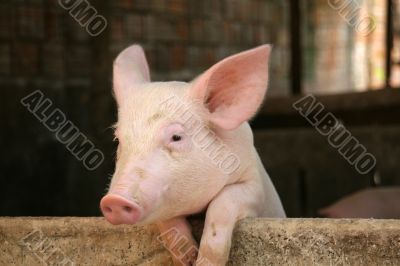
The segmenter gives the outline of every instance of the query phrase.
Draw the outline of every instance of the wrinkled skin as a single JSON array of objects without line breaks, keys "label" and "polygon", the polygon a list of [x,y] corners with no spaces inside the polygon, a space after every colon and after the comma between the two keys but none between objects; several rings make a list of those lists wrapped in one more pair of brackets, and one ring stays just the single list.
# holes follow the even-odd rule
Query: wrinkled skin
[{"label": "wrinkled skin", "polygon": [[[197,265],[225,265],[228,259],[233,228],[238,220],[247,217],[286,217],[280,200],[264,168],[254,147],[252,132],[247,122],[256,112],[263,101],[268,81],[268,61],[271,48],[267,45],[227,58],[206,71],[191,83],[179,82],[150,82],[150,74],[143,50],[140,46],[135,45],[123,50],[114,63],[114,92],[118,106],[118,121],[116,125],[115,136],[119,142],[115,172],[112,179],[108,193],[99,204],[106,219],[113,224],[141,224],[157,223],[164,243],[171,253],[175,265],[190,265],[195,263],[196,255],[186,251],[193,247],[198,248]],[[206,210],[205,226],[199,247],[191,234],[191,229],[184,217]],[[175,230],[187,240],[184,245],[178,249],[175,239],[162,234],[171,230]],[[199,128],[215,141],[205,146],[199,145],[199,134],[193,133],[195,128]],[[189,120],[166,102],[183,104],[191,115]],[[237,164],[231,169],[221,162],[226,154],[233,154]],[[223,144],[225,154],[216,152],[211,156],[209,150],[215,150]]]},{"label": "wrinkled skin", "polygon": [[394,219],[400,219],[400,187],[380,187],[378,188],[371,188],[358,191],[339,200],[330,206],[322,209],[319,212],[320,215],[331,218],[371,218]]}]

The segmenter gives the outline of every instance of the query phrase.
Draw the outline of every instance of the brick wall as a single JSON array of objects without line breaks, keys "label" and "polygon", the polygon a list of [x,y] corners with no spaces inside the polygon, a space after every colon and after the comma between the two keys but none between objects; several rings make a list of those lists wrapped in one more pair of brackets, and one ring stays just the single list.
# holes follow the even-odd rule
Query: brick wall
[{"label": "brick wall", "polygon": [[[303,22],[304,81],[305,91],[320,93],[336,93],[354,91],[363,91],[369,88],[376,89],[383,88],[385,84],[385,32],[386,8],[385,1],[353,0],[324,1],[302,1],[304,24]],[[375,27],[367,27],[368,22],[374,23]]]},{"label": "brick wall", "polygon": [[[86,30],[59,5],[59,1],[27,0],[23,1],[1,1],[0,6],[0,111],[2,151],[0,155],[0,167],[2,174],[0,181],[0,215],[99,215],[98,202],[106,187],[113,170],[115,145],[112,141],[112,130],[108,128],[116,121],[116,109],[111,93],[112,61],[120,50],[133,43],[143,44],[149,59],[154,80],[190,80],[225,56],[266,43],[275,44],[271,64],[271,79],[269,95],[288,95],[288,65],[289,59],[287,23],[288,19],[287,8],[281,1],[267,0],[111,0],[88,0],[107,21],[108,25],[104,32],[95,37],[90,36]],[[20,99],[39,88],[105,155],[105,162],[94,172],[87,171],[54,136],[30,113],[20,103]]]},{"label": "brick wall", "polygon": [[[208,0],[204,1],[186,0],[126,0],[104,1],[94,0],[88,2],[107,18],[108,28],[97,37],[92,37],[55,1],[30,0],[22,2],[0,3],[0,75],[8,80],[12,78],[56,80],[65,82],[74,79],[92,80],[93,67],[99,67],[94,60],[99,57],[106,58],[107,66],[101,66],[110,69],[110,63],[120,50],[133,43],[139,43],[144,46],[151,65],[153,78],[157,80],[171,79],[190,80],[219,60],[234,53],[266,43],[274,44],[274,52],[271,64],[271,94],[288,94],[288,65],[289,59],[286,5],[277,1],[269,0]],[[102,54],[94,54],[96,46]],[[109,70],[107,78],[111,78]]]},{"label": "brick wall", "polygon": [[277,1],[243,0],[228,1],[216,0],[201,1],[179,0],[167,1],[163,0],[151,1],[136,1],[136,5],[130,1],[114,1],[111,5],[110,25],[111,31],[111,40],[110,51],[114,56],[124,47],[133,42],[138,42],[144,44],[153,72],[153,79],[158,80],[181,79],[190,80],[194,77],[219,60],[231,54],[265,43],[271,43],[275,44],[274,57],[271,64],[271,94],[286,94],[288,90],[288,64],[289,60],[288,45],[287,15],[285,11],[285,6]]}]

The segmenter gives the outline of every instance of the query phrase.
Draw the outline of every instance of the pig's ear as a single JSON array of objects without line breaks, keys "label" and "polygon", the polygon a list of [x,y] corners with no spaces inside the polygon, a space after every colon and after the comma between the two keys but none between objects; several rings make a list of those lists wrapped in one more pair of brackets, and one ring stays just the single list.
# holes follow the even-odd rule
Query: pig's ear
[{"label": "pig's ear", "polygon": [[259,47],[227,58],[213,66],[194,81],[190,93],[191,97],[204,103],[210,112],[210,119],[212,123],[226,130],[231,130],[236,128],[253,116],[261,105],[267,89],[268,77],[268,63],[271,50],[271,45],[264,45]]},{"label": "pig's ear", "polygon": [[150,76],[149,69],[145,55],[145,54],[141,46],[137,45],[132,45],[124,50],[119,54],[114,62],[113,71],[113,82],[114,92],[117,102],[120,103],[125,97],[128,92],[138,86],[134,86],[141,83],[150,82]]}]

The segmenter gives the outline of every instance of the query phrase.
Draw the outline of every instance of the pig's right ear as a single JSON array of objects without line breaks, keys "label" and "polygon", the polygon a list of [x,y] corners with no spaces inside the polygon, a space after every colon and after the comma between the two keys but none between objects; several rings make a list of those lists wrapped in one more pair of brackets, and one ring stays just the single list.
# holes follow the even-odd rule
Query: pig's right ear
[{"label": "pig's right ear", "polygon": [[113,81],[114,93],[118,104],[120,104],[129,92],[129,91],[134,89],[137,85],[141,83],[150,82],[150,73],[145,54],[141,46],[137,45],[132,45],[124,50],[119,54],[114,62],[113,71]]},{"label": "pig's right ear", "polygon": [[262,103],[267,89],[268,77],[268,62],[271,50],[271,45],[264,45],[256,48],[227,58],[213,66],[194,81],[190,93],[191,97],[198,101],[202,102],[208,109],[210,113],[210,121],[214,124],[224,129],[229,130],[235,129],[254,115]]}]

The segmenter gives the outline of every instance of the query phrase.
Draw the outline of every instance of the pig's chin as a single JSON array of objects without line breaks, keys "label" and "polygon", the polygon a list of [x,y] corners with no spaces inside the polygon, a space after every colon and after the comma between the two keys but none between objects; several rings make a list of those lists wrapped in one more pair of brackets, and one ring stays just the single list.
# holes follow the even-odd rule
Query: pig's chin
[{"label": "pig's chin", "polygon": [[167,220],[173,218],[173,216],[162,214],[155,211],[156,212],[151,212],[150,214],[146,216],[141,218],[136,224],[137,225],[144,225],[153,224],[162,221]]},{"label": "pig's chin", "polygon": [[187,214],[186,213],[182,213],[176,210],[172,210],[167,208],[164,207],[166,206],[161,206],[157,208],[155,208],[150,212],[146,213],[136,224],[137,225],[143,225],[154,224],[160,222],[169,220],[173,218],[178,217],[187,216]]}]

